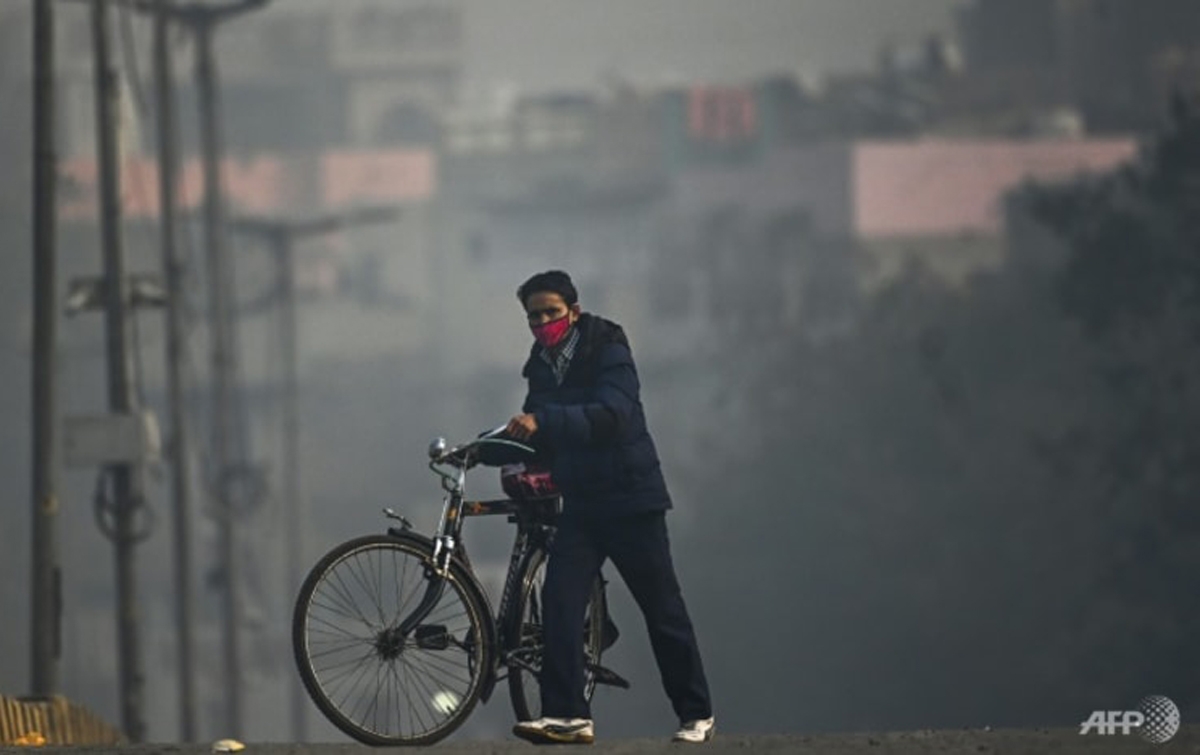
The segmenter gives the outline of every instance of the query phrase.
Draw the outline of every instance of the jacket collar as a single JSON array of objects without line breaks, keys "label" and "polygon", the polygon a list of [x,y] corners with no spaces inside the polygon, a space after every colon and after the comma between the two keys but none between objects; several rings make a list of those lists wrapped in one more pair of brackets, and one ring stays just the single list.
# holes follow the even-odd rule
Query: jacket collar
[{"label": "jacket collar", "polygon": [[[600,345],[610,342],[621,343],[628,347],[628,341],[622,328],[615,323],[588,312],[582,312],[574,327],[579,330],[579,340],[568,371],[569,375],[575,365],[589,360]],[[531,347],[529,356],[522,370],[522,376],[528,379],[532,366],[536,363],[546,364],[540,355],[542,347],[535,342]]]}]

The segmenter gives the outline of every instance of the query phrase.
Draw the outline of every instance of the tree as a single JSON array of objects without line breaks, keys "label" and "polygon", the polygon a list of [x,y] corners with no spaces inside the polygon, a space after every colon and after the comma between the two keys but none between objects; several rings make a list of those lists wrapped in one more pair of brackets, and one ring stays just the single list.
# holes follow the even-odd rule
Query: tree
[{"label": "tree", "polygon": [[755,330],[725,339],[720,359],[688,366],[688,373],[717,375],[709,432],[694,444],[704,450],[691,474],[705,556],[688,583],[707,587],[713,598],[698,608],[700,619],[754,638],[737,654],[712,659],[715,682],[792,690],[785,700],[756,699],[739,715],[764,727],[786,715],[799,729],[1072,722],[1096,707],[1128,705],[1157,690],[1185,707],[1200,700],[1200,685],[1191,677],[1200,612],[1190,575],[1200,572],[1200,462],[1200,271],[1192,209],[1200,168],[1200,130],[1190,114],[1149,144],[1134,165],[1107,176],[1051,187],[1026,187],[1012,199],[1014,251],[1003,265],[955,290],[915,265],[866,303],[851,334],[821,344],[784,330]]},{"label": "tree", "polygon": [[1114,550],[1102,578],[1111,607],[1107,620],[1128,642],[1101,641],[1096,653],[1136,652],[1150,661],[1144,669],[1135,663],[1097,665],[1110,676],[1151,677],[1195,701],[1200,691],[1190,675],[1174,671],[1194,664],[1200,656],[1191,639],[1200,628],[1200,608],[1194,600],[1194,575],[1200,567],[1200,395],[1200,189],[1200,109],[1195,101],[1178,96],[1173,103],[1170,123],[1159,138],[1147,145],[1135,164],[1100,181],[1029,192],[1030,210],[1061,237],[1070,251],[1056,284],[1064,310],[1083,324],[1096,352],[1094,368],[1104,381],[1108,423],[1096,472],[1105,484],[1105,508],[1113,527]]}]

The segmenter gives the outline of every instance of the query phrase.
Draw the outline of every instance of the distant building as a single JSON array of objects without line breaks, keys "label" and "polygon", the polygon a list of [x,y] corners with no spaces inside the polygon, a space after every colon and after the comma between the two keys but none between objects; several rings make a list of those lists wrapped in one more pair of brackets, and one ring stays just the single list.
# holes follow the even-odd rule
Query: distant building
[{"label": "distant building", "polygon": [[1108,172],[1134,157],[1137,143],[1132,139],[928,139],[866,140],[781,148],[760,161],[748,164],[699,166],[673,176],[669,203],[671,226],[651,265],[659,317],[675,323],[662,347],[667,349],[689,331],[699,338],[716,328],[743,329],[782,324],[824,334],[839,329],[853,316],[856,300],[916,263],[953,285],[1002,262],[1005,254],[1005,195],[1027,181],[1064,181],[1083,174]]},{"label": "distant building", "polygon": [[[214,34],[225,140],[231,152],[245,154],[270,151],[318,150],[329,146],[354,147],[435,146],[440,138],[440,120],[459,94],[464,57],[461,0],[361,0],[355,3],[285,0],[216,27]],[[90,8],[84,4],[60,4],[56,19],[60,101],[60,146],[65,157],[88,155],[94,150],[94,118]],[[113,55],[123,75],[123,134],[128,152],[153,152],[153,96],[148,17],[113,7]],[[0,9],[0,40],[7,71],[29,75],[28,6]],[[195,95],[191,42],[173,45],[186,149],[195,151]]]},{"label": "distant building", "polygon": [[231,147],[245,149],[313,148],[328,145],[363,147],[437,144],[440,119],[460,92],[463,56],[462,11],[458,0],[369,0],[364,2],[340,3],[288,0],[222,29],[218,34],[222,78],[225,85]]},{"label": "distant building", "polygon": [[1067,140],[921,140],[909,143],[864,143],[854,146],[851,177],[853,212],[852,234],[868,252],[874,266],[868,280],[885,280],[910,261],[919,260],[950,281],[959,281],[971,273],[1000,263],[1005,249],[1005,196],[1025,183],[1066,181],[1083,175],[1107,173],[1134,158],[1138,144],[1131,138]]},{"label": "distant building", "polygon": [[[817,93],[779,76],[744,86],[701,84],[658,92],[633,89],[520,97],[492,110],[447,109],[435,147],[325,148],[306,156],[283,150],[228,160],[226,171],[229,202],[235,212],[298,214],[306,207],[328,211],[363,203],[403,203],[413,219],[402,244],[366,232],[339,257],[342,268],[376,270],[368,277],[417,308],[428,306],[437,344],[472,343],[472,348],[443,350],[447,371],[508,359],[521,334],[505,324],[457,319],[442,309],[465,299],[485,311],[508,307],[517,279],[533,269],[561,266],[574,271],[595,305],[619,307],[633,326],[649,317],[677,317],[698,327],[708,316],[737,328],[740,303],[755,302],[754,288],[768,287],[782,321],[838,323],[857,297],[919,259],[950,282],[1000,261],[1005,249],[1001,205],[1004,194],[1025,181],[1066,179],[1083,172],[1108,170],[1134,155],[1133,138],[1090,139],[1068,121],[1054,126],[1075,137],[890,137],[883,109],[821,107],[828,93]],[[135,193],[138,187],[154,186],[153,165],[145,160],[128,163],[127,208],[131,215],[153,215],[153,198]],[[84,189],[63,202],[69,217],[94,210],[94,196]],[[184,170],[184,200],[193,203],[199,198],[198,170],[193,160]],[[95,172],[86,160],[65,165],[70,180],[86,185]],[[828,135],[838,122],[858,124],[843,136]],[[354,343],[334,338],[329,346],[348,349]],[[455,290],[454,300],[430,293]]]},{"label": "distant building", "polygon": [[1104,132],[1142,130],[1160,124],[1169,92],[1175,87],[1200,88],[1200,15],[1193,0],[976,0],[960,12],[959,29],[965,52],[968,77],[983,100],[1012,107],[1038,108],[1072,106],[1079,108],[1090,130]]}]

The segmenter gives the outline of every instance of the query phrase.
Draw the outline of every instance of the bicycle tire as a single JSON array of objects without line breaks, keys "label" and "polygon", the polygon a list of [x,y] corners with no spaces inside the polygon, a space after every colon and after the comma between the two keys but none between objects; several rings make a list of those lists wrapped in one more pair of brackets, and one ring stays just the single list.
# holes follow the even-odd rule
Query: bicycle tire
[{"label": "bicycle tire", "polygon": [[479,700],[484,679],[491,670],[493,642],[485,616],[488,606],[473,576],[459,561],[452,561],[444,594],[421,626],[430,629],[420,636],[415,632],[400,646],[383,632],[396,624],[419,602],[429,578],[430,542],[411,536],[370,535],[350,540],[332,549],[316,563],[301,586],[293,614],[293,648],[300,676],[312,700],[331,723],[354,739],[372,746],[424,746],[445,739],[465,721]]},{"label": "bicycle tire", "polygon": [[[545,550],[539,548],[529,553],[521,567],[522,581],[515,611],[506,628],[505,648],[537,670],[532,670],[519,663],[509,663],[508,678],[510,697],[517,721],[535,720],[541,717],[540,685],[537,677],[541,667],[541,647],[542,643],[540,605],[547,555]],[[603,579],[597,575],[585,615],[584,630],[585,663],[599,665],[602,652],[602,629],[606,607],[603,594]],[[594,672],[585,669],[585,698],[590,702],[595,691],[596,683]]]}]

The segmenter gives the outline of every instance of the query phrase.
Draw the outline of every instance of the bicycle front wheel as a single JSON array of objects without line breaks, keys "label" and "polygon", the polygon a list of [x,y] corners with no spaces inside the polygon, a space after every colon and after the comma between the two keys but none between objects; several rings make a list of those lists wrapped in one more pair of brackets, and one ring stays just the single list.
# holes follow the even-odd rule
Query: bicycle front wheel
[{"label": "bicycle front wheel", "polygon": [[406,637],[399,637],[394,629],[418,606],[435,576],[429,564],[429,544],[418,539],[379,535],[353,539],[333,549],[314,566],[300,589],[293,617],[293,647],[301,678],[315,704],[332,723],[347,734],[365,744],[383,746],[432,744],[449,735],[467,718],[479,698],[483,678],[490,667],[491,640],[485,629],[486,605],[468,571],[458,562],[451,563],[441,598],[429,615]]},{"label": "bicycle front wheel", "polygon": [[[515,614],[507,627],[506,646],[510,651],[508,663],[508,679],[513,709],[518,721],[534,720],[541,717],[540,682],[543,648],[542,592],[548,555],[540,549],[530,553],[522,570],[524,574]],[[596,686],[595,674],[589,667],[599,665],[603,647],[603,629],[606,607],[602,577],[597,576],[588,602],[583,626],[585,663],[584,696],[590,702]]]}]

